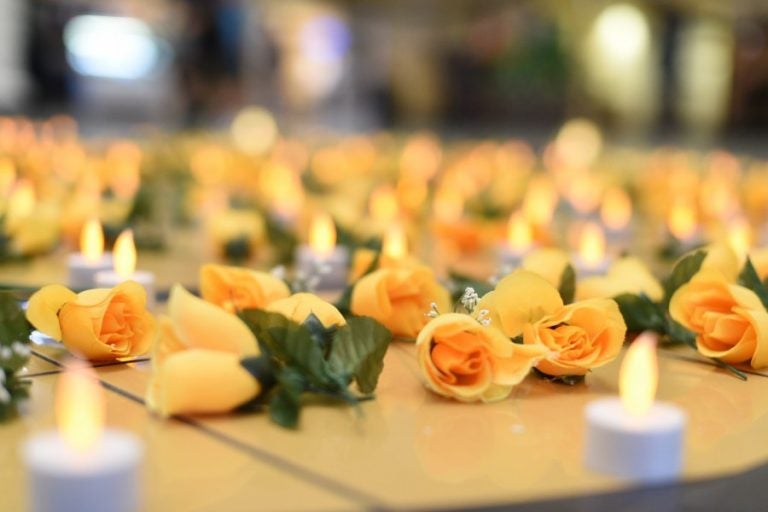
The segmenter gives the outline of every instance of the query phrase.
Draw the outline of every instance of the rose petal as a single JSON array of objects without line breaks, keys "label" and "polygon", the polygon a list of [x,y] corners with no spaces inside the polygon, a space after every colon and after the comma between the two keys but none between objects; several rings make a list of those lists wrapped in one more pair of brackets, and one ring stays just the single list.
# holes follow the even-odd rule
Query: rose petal
[{"label": "rose petal", "polygon": [[72,301],[78,296],[72,291],[61,285],[48,285],[35,292],[29,299],[26,316],[30,323],[39,331],[57,340],[61,340],[62,337],[60,324],[58,316],[59,311],[65,303]]}]

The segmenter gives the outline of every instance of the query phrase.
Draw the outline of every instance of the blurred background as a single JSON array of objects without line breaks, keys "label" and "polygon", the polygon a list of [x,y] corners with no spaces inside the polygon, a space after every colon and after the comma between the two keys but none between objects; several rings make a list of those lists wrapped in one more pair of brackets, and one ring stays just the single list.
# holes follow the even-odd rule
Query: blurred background
[{"label": "blurred background", "polygon": [[40,117],[66,112],[76,118],[85,133],[124,133],[151,127],[174,129],[226,127],[245,105],[259,105],[273,112],[281,129],[291,133],[322,129],[346,133],[382,129],[431,129],[446,135],[513,135],[532,139],[549,136],[565,120],[579,115],[599,122],[613,138],[654,142],[665,140],[705,143],[760,139],[768,123],[768,4],[757,0],[668,0],[621,2],[598,0],[358,0],[336,1],[302,0],[0,0],[0,114]]}]

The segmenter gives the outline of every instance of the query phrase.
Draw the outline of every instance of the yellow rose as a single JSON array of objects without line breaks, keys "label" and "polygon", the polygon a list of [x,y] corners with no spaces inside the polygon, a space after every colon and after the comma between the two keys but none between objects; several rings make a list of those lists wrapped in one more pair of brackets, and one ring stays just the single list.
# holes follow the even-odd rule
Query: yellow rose
[{"label": "yellow rose", "polygon": [[523,380],[537,360],[547,352],[545,347],[515,344],[494,327],[486,327],[469,315],[456,313],[447,313],[432,319],[420,332],[417,339],[417,357],[422,377],[427,387],[438,394],[465,402],[476,401],[491,402],[506,398],[514,386]]},{"label": "yellow rose", "polygon": [[524,269],[537,274],[544,278],[556,288],[560,287],[563,272],[570,263],[570,259],[567,253],[559,249],[553,248],[541,248],[531,251],[523,260],[521,266]]},{"label": "yellow rose", "polygon": [[608,298],[615,297],[624,293],[643,294],[652,300],[658,302],[663,298],[664,291],[660,283],[651,273],[645,264],[637,258],[631,257],[626,257],[616,261],[605,276],[595,276],[582,279],[578,283],[575,297],[576,301],[592,298]]},{"label": "yellow rose", "polygon": [[383,253],[371,249],[363,248],[358,249],[354,252],[348,278],[348,283],[353,283],[360,279],[373,263],[378,255],[378,261],[374,270],[384,268],[411,268],[421,265],[416,258],[408,255],[398,258],[394,258]]},{"label": "yellow rose", "polygon": [[146,292],[140,284],[128,280],[111,289],[90,289],[77,294],[60,285],[50,285],[42,288],[30,297],[27,313],[27,318],[36,329],[61,342],[72,352],[94,361],[108,361],[141,355],[147,352],[156,333],[155,318],[146,310]]},{"label": "yellow rose", "polygon": [[487,309],[491,325],[499,329],[509,338],[513,338],[522,334],[524,326],[558,310],[564,306],[557,289],[543,277],[538,274],[522,269],[518,269],[505,277],[498,283],[495,289],[482,297],[475,309],[478,313]]},{"label": "yellow rose", "polygon": [[290,296],[290,291],[287,285],[280,279],[268,273],[251,270],[246,268],[227,266],[215,264],[206,264],[200,268],[200,289],[202,298],[219,306],[231,313],[246,309],[264,309],[270,302]]},{"label": "yellow rose", "polygon": [[434,302],[440,311],[447,311],[450,307],[450,293],[438,283],[431,269],[423,266],[409,268],[388,268],[377,270],[359,280],[354,286],[351,301],[352,314],[372,317],[384,325],[396,336],[415,338],[419,332],[429,319],[426,315],[430,309],[430,304]]},{"label": "yellow rose", "polygon": [[546,374],[555,376],[584,375],[589,370],[610,362],[619,354],[625,338],[626,326],[616,302],[610,299],[589,299],[567,305],[553,314],[547,315],[524,327],[524,344],[529,345],[539,345],[549,349],[550,354],[537,364],[536,368]]},{"label": "yellow rose", "polygon": [[147,404],[150,409],[164,416],[188,413],[215,413],[229,411],[257,396],[261,390],[261,384],[240,365],[242,357],[257,356],[259,351],[255,336],[245,324],[235,315],[227,313],[220,308],[189,293],[182,287],[176,284],[171,291],[168,308],[169,314],[159,319],[159,334],[153,348],[153,371],[147,391]]},{"label": "yellow rose", "polygon": [[700,269],[715,269],[721,272],[725,276],[728,281],[732,282],[736,280],[740,272],[743,263],[731,246],[730,244],[724,243],[712,244],[704,248],[706,255],[701,265]]},{"label": "yellow rose", "polygon": [[700,270],[688,283],[681,286],[672,296],[669,307],[671,317],[695,334],[698,351],[703,355],[719,359],[727,363],[739,363],[747,361],[755,368],[762,368],[768,366],[768,314],[756,294],[747,288],[730,283],[729,279],[721,272],[712,268]]},{"label": "yellow rose", "polygon": [[346,325],[346,320],[336,307],[314,295],[309,293],[297,293],[289,297],[272,302],[266,308],[267,311],[278,313],[297,323],[302,324],[308,318],[310,314],[314,314],[326,328],[334,325],[339,326]]}]

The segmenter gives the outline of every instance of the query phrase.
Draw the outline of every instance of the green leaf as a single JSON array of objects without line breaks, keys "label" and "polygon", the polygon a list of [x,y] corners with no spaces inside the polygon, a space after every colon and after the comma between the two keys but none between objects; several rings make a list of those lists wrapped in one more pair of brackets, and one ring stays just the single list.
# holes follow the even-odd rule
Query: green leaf
[{"label": "green leaf", "polygon": [[670,275],[664,283],[665,294],[663,304],[665,309],[667,309],[672,296],[679,287],[688,282],[699,270],[706,256],[706,251],[702,250],[698,250],[685,256],[676,263]]},{"label": "green leaf", "polygon": [[326,328],[314,313],[311,313],[304,322],[303,324],[309,331],[311,339],[320,347],[324,357],[327,359],[331,346],[333,338],[338,328],[336,325]]},{"label": "green leaf", "polygon": [[573,302],[575,296],[576,284],[576,275],[572,265],[568,264],[564,269],[561,276],[558,291],[564,304],[569,304]]},{"label": "green leaf", "polygon": [[665,327],[665,316],[660,306],[643,294],[638,295],[626,293],[613,297],[619,307],[621,313],[627,326],[627,330],[631,332],[638,332],[646,330],[652,330],[658,332],[663,332]]},{"label": "green leaf", "polygon": [[276,370],[273,366],[271,358],[265,355],[260,355],[241,359],[240,363],[259,383],[261,387],[261,393],[262,395],[269,391],[275,384],[277,380],[276,375]]},{"label": "green leaf", "polygon": [[585,375],[565,375],[555,376],[549,375],[541,371],[534,367],[534,372],[538,377],[553,383],[565,385],[572,386],[582,383],[585,379]]},{"label": "green leaf", "polygon": [[738,277],[739,284],[753,291],[757,295],[764,307],[768,308],[768,291],[761,281],[750,258],[747,258],[744,266]]},{"label": "green leaf", "polygon": [[287,428],[294,428],[298,425],[301,403],[301,395],[306,387],[306,383],[300,371],[294,368],[288,368],[281,372],[278,378],[278,383],[274,391],[269,404],[269,411],[271,419],[278,424]]},{"label": "green leaf", "polygon": [[348,319],[347,325],[337,330],[334,338],[330,358],[331,364],[335,365],[341,373],[351,376],[356,382],[360,391],[366,394],[372,393],[375,389],[381,372],[383,368],[383,358],[392,339],[391,332],[374,319],[367,317],[353,317]]},{"label": "green leaf", "polygon": [[683,343],[697,350],[695,339],[695,334],[668,316],[666,317],[666,332],[670,342],[677,343]]},{"label": "green leaf", "polygon": [[481,281],[466,275],[452,271],[448,272],[451,285],[451,292],[452,300],[454,303],[459,301],[464,293],[467,287],[473,288],[477,294],[481,297],[494,289],[493,285],[486,281]]}]

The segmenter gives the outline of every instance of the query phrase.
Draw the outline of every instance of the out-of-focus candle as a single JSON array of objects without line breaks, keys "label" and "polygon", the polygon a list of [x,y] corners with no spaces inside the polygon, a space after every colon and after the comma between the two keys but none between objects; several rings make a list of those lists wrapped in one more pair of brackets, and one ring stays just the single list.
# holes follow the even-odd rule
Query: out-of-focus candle
[{"label": "out-of-focus candle", "polygon": [[110,270],[113,264],[111,253],[104,253],[104,239],[102,227],[97,218],[89,220],[84,226],[80,235],[80,252],[70,254],[68,259],[69,279],[69,286],[73,289],[87,289],[96,286],[95,276],[98,272]]},{"label": "out-of-focus candle", "polygon": [[604,233],[602,229],[598,224],[589,222],[583,227],[580,238],[578,254],[574,258],[574,262],[578,276],[582,278],[594,275],[601,275],[606,273],[610,264],[610,260],[606,255],[606,242]]},{"label": "out-of-focus candle", "polygon": [[742,260],[744,260],[752,247],[753,243],[753,231],[747,219],[740,217],[731,222],[728,229],[728,240],[731,246],[737,255]]},{"label": "out-of-focus candle", "polygon": [[695,207],[692,201],[686,200],[678,200],[673,202],[669,211],[667,221],[669,231],[676,240],[687,247],[692,247],[698,244],[698,222]]},{"label": "out-of-focus candle", "polygon": [[684,431],[686,420],[684,412],[674,405],[654,401],[658,378],[658,373],[655,349],[657,337],[651,333],[644,333],[631,344],[622,362],[619,386],[620,398],[606,398],[591,402],[585,409],[586,424],[585,461],[587,467],[596,471],[640,482],[662,482],[675,479],[681,471]]},{"label": "out-of-focus candle", "polygon": [[97,287],[111,288],[123,282],[131,280],[139,283],[145,288],[147,296],[147,307],[152,310],[155,305],[155,297],[154,286],[155,278],[153,273],[146,271],[136,270],[137,254],[134,242],[132,230],[128,229],[120,234],[115,242],[113,254],[113,269],[96,273],[95,282]]},{"label": "out-of-focus candle", "polygon": [[628,227],[632,217],[632,202],[627,192],[620,188],[610,188],[605,193],[600,211],[601,220],[608,229],[610,233],[617,233],[623,231]]},{"label": "out-of-focus candle", "polygon": [[396,223],[387,230],[382,242],[382,254],[391,261],[400,261],[405,259],[408,254],[408,245],[406,236],[403,228],[400,223]]},{"label": "out-of-focus candle", "polygon": [[328,214],[324,213],[314,217],[311,224],[308,244],[303,244],[297,248],[296,259],[297,270],[308,280],[312,280],[315,289],[322,290],[341,290],[345,285],[348,268],[349,254],[346,247],[336,245],[336,229],[332,218]]},{"label": "out-of-focus candle", "polygon": [[507,231],[506,244],[501,247],[500,254],[501,264],[511,267],[515,267],[519,266],[522,260],[533,247],[533,233],[532,228],[528,221],[521,212],[516,212],[510,215],[507,226]]},{"label": "out-of-focus candle", "polygon": [[73,363],[61,376],[58,383],[55,408],[58,430],[39,433],[27,440],[23,447],[23,458],[27,472],[28,508],[35,512],[130,512],[138,510],[140,505],[139,467],[143,450],[140,441],[130,433],[104,428],[105,408],[104,392],[92,370],[83,363]]},{"label": "out-of-focus candle", "polygon": [[373,191],[369,200],[369,212],[373,219],[382,222],[392,222],[398,215],[400,210],[396,193],[392,187],[387,185],[383,185]]},{"label": "out-of-focus candle", "polygon": [[537,226],[546,226],[551,222],[558,202],[558,193],[553,183],[546,176],[540,176],[532,179],[529,184],[523,203],[522,209],[526,219]]}]

